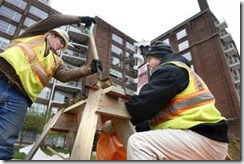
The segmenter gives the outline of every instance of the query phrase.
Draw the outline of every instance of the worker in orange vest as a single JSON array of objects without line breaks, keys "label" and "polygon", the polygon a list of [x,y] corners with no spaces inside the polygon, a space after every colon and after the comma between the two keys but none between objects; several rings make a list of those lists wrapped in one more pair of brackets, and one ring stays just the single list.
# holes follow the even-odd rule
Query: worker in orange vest
[{"label": "worker in orange vest", "polygon": [[226,156],[228,148],[228,126],[226,118],[221,115],[215,105],[215,98],[205,83],[190,67],[189,61],[174,52],[170,45],[161,41],[157,41],[149,48],[148,57],[149,66],[151,73],[149,82],[143,86],[138,95],[133,95],[125,104],[126,107],[132,118],[131,120],[138,133],[135,133],[129,138],[127,146],[127,160],[224,160]]},{"label": "worker in orange vest", "polygon": [[93,17],[85,16],[75,16],[59,14],[54,14],[40,21],[26,29],[18,38],[13,40],[10,45],[6,48],[4,52],[0,53],[0,131],[0,160],[8,160],[13,158],[14,152],[14,144],[18,137],[21,128],[24,121],[27,110],[27,108],[31,106],[41,92],[48,84],[52,77],[62,82],[66,82],[79,79],[86,76],[96,73],[99,68],[102,72],[102,65],[101,61],[93,59],[90,63],[86,63],[80,67],[73,68],[71,69],[65,66],[63,61],[58,55],[57,51],[63,50],[68,47],[69,36],[67,32],[58,27],[65,25],[78,24],[83,23],[87,29],[90,27],[92,23],[96,23]]}]

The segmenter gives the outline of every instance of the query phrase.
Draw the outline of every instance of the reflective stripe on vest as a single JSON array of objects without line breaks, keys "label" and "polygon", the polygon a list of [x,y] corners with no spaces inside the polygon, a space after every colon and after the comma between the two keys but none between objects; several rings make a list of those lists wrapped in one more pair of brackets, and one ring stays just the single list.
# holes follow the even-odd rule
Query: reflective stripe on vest
[{"label": "reflective stripe on vest", "polygon": [[22,43],[18,41],[14,42],[11,43],[9,47],[13,46],[17,46],[21,48],[25,55],[29,60],[29,64],[33,63],[35,62],[39,64],[32,65],[32,69],[33,71],[39,79],[42,84],[44,87],[48,84],[50,77],[52,74],[52,72],[46,70],[42,63],[41,62],[37,62],[39,61],[38,57],[34,51],[33,52],[33,48],[42,44],[46,41],[43,40],[43,37],[38,37],[28,42],[28,46],[26,43]]},{"label": "reflective stripe on vest", "polygon": [[[33,73],[34,71],[35,73],[39,79],[43,86],[46,86],[49,80],[49,79],[46,75],[48,74],[45,70],[40,62],[37,63],[39,63],[38,65],[36,64],[32,66]],[[29,60],[29,64],[33,63],[33,62],[37,61],[36,56],[34,51],[25,44],[21,43],[15,46],[19,46],[21,48],[25,55]]]},{"label": "reflective stripe on vest", "polygon": [[[190,74],[188,78],[192,80],[194,86],[194,90],[189,93],[185,94],[181,96],[177,96],[170,102],[168,106],[167,106],[159,113],[153,118],[149,121],[151,127],[154,127],[161,123],[171,119],[188,110],[206,104],[210,102],[214,102],[215,101],[214,97],[200,78],[197,74],[190,70],[190,68],[183,63],[179,62],[169,62],[184,68],[187,69]],[[190,81],[189,79],[189,83],[188,87],[190,85]],[[168,63],[163,63],[166,64]]]}]

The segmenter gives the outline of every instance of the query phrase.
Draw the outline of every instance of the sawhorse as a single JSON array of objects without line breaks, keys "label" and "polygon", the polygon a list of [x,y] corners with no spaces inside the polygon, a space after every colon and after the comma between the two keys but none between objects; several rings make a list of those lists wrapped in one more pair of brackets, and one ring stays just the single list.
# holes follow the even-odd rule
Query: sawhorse
[{"label": "sawhorse", "polygon": [[118,86],[113,86],[103,89],[93,88],[95,87],[89,87],[88,94],[88,98],[80,101],[66,108],[59,110],[49,121],[44,128],[43,132],[28,154],[25,159],[30,161],[34,155],[42,142],[45,138],[50,130],[60,131],[64,131],[74,133],[74,142],[69,160],[90,160],[91,156],[93,141],[98,125],[99,116],[106,116],[110,118],[116,131],[119,135],[122,142],[126,149],[129,136],[136,132],[130,120],[130,116],[124,105],[124,101],[128,101],[128,98],[125,94],[124,90]]}]

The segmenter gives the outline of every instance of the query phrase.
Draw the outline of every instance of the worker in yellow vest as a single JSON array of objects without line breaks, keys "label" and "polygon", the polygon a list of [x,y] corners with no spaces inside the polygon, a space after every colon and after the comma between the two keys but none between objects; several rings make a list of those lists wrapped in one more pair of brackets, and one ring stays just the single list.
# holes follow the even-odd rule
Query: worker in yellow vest
[{"label": "worker in yellow vest", "polygon": [[96,23],[93,17],[85,16],[75,16],[59,14],[54,14],[40,21],[26,29],[18,38],[13,40],[10,45],[6,48],[4,52],[0,53],[0,160],[8,160],[13,158],[14,152],[14,144],[17,139],[25,117],[28,107],[30,107],[37,97],[48,83],[52,77],[62,82],[66,82],[79,79],[86,76],[96,73],[99,68],[102,72],[102,65],[101,61],[93,59],[90,63],[86,63],[80,67],[70,69],[64,65],[64,63],[57,53],[58,51],[66,49],[68,46],[69,36],[67,32],[59,27],[65,25],[78,24],[82,23],[86,28],[90,27],[92,23]]},{"label": "worker in yellow vest", "polygon": [[138,132],[129,137],[127,148],[127,159],[130,160],[224,160],[226,156],[228,148],[228,126],[227,121],[215,107],[215,99],[209,89],[204,82],[190,67],[189,61],[174,52],[170,45],[161,41],[157,41],[149,48],[148,55],[149,66],[151,73],[149,82],[143,86],[138,95],[134,95],[124,104],[132,117],[132,122]]}]

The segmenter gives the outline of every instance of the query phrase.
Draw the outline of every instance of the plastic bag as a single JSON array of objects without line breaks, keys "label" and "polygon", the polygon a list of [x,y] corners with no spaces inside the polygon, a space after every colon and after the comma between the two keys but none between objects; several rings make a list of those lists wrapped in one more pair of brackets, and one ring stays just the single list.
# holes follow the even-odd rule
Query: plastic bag
[{"label": "plastic bag", "polygon": [[101,133],[98,141],[97,144],[96,152],[97,160],[126,160],[126,151],[117,133],[108,134],[108,133],[102,131]]}]

